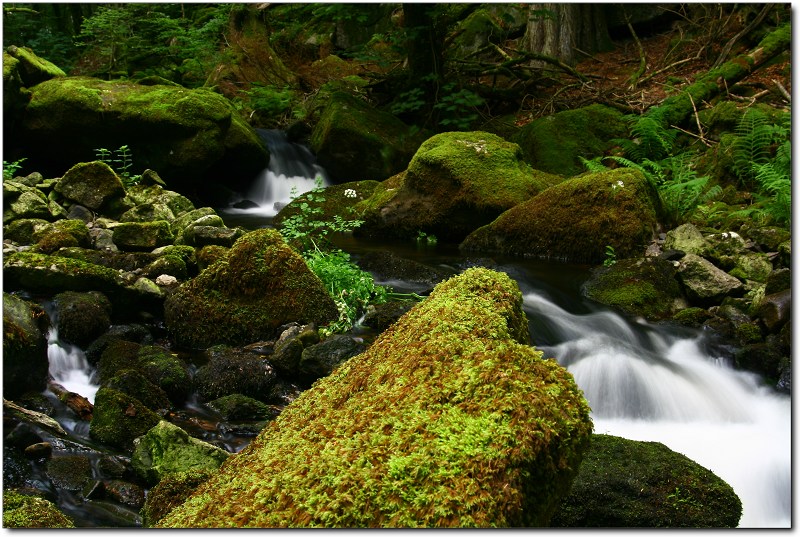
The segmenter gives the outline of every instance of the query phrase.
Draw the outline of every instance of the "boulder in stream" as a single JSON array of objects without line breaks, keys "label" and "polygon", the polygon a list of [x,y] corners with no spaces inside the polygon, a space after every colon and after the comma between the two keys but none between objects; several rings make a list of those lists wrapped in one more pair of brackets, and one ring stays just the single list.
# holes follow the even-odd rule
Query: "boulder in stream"
[{"label": "boulder in stream", "polygon": [[47,315],[40,306],[9,293],[3,292],[3,398],[14,399],[29,391],[43,391],[47,385],[49,363],[47,353],[47,342],[43,329],[47,323]]},{"label": "boulder in stream", "polygon": [[592,429],[588,405],[569,372],[528,345],[528,327],[518,286],[506,274],[475,268],[438,285],[433,293],[382,334],[365,352],[350,359],[299,396],[244,449],[158,523],[157,527],[487,527],[546,526],[577,472]]},{"label": "boulder in stream", "polygon": [[188,348],[207,348],[216,344],[247,344],[272,338],[277,328],[291,321],[324,325],[338,318],[338,311],[333,300],[318,277],[312,273],[302,258],[284,242],[279,233],[272,229],[260,229],[246,234],[237,241],[224,258],[205,269],[199,276],[184,284],[165,300],[165,321],[178,346]]}]

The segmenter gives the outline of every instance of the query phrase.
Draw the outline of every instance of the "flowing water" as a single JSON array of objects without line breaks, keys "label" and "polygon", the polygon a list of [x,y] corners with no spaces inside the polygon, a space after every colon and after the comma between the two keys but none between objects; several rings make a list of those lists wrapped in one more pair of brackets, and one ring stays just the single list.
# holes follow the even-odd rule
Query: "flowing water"
[{"label": "flowing water", "polygon": [[[304,145],[289,142],[285,131],[258,129],[257,131],[270,153],[269,166],[263,170],[255,181],[253,186],[244,199],[221,211],[231,215],[251,215],[267,217],[275,216],[280,209],[291,201],[292,197],[309,191],[316,186],[317,181],[321,181],[322,187],[330,184],[324,168],[317,164],[313,153]],[[247,203],[240,203],[246,199]]]},{"label": "flowing water", "polygon": [[[757,375],[735,370],[723,356],[727,355],[703,333],[669,325],[631,320],[581,297],[580,286],[588,276],[587,267],[529,261],[501,259],[495,268],[509,273],[521,286],[533,344],[571,371],[590,404],[595,431],[636,440],[658,441],[709,469],[731,485],[744,503],[741,528],[791,527],[791,398],[765,385]],[[252,228],[268,226],[281,203],[288,202],[292,191],[301,192],[314,188],[314,177],[325,174],[313,161],[307,148],[288,143],[282,132],[261,131],[272,153],[271,162],[247,197],[259,205],[248,209],[220,209],[228,224]],[[54,331],[49,334],[48,353],[52,375],[67,388],[92,400],[96,387],[91,382],[91,372],[80,350],[59,341]],[[357,257],[366,251],[387,248],[402,256],[455,272],[469,262],[457,250],[442,244],[434,248],[418,248],[411,244],[372,243],[347,237],[336,244]],[[420,291],[416,284],[392,281],[396,291]]]}]

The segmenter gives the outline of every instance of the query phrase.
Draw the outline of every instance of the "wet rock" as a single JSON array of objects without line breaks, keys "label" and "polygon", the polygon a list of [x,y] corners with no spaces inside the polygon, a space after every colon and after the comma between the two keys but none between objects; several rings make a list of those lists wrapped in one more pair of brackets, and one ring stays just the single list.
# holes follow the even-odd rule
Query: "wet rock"
[{"label": "wet rock", "polygon": [[207,403],[207,406],[220,414],[223,419],[227,421],[253,421],[269,419],[273,418],[276,414],[271,407],[255,399],[239,394],[232,394],[214,400]]},{"label": "wet rock", "polygon": [[69,219],[78,220],[83,222],[88,223],[93,221],[95,216],[93,212],[89,209],[81,205],[77,204],[73,204],[69,209],[67,213],[67,218]]},{"label": "wet rock", "polygon": [[103,386],[128,395],[139,400],[149,409],[155,411],[172,408],[173,404],[163,389],[152,382],[144,375],[139,371],[132,369],[124,369],[103,383]]},{"label": "wet rock", "polygon": [[10,401],[3,399],[3,411],[4,419],[11,419],[22,422],[29,423],[42,428],[51,434],[61,437],[68,437],[67,433],[56,420],[44,414],[24,408]]},{"label": "wet rock", "polygon": [[595,434],[570,492],[562,502],[551,521],[551,527],[585,528],[590,527],[617,528],[734,528],[738,526],[742,511],[741,501],[729,485],[710,471],[658,442],[640,442],[607,435]]},{"label": "wet rock", "polygon": [[112,306],[107,297],[98,291],[91,291],[84,293],[65,291],[54,296],[54,303],[57,327],[59,338],[83,348],[105,332],[111,325]]},{"label": "wet rock", "polygon": [[414,306],[415,302],[409,301],[398,301],[396,300],[377,305],[370,306],[362,322],[362,324],[379,332],[382,332],[397,321],[403,315],[409,311]]},{"label": "wet rock", "polygon": [[92,467],[90,459],[84,455],[55,455],[47,463],[47,474],[54,485],[59,489],[80,492],[92,481]]},{"label": "wet rock", "polygon": [[757,315],[764,323],[767,329],[771,333],[776,333],[789,321],[791,314],[791,289],[787,289],[764,297],[758,307]]},{"label": "wet rock", "polygon": [[115,479],[103,483],[103,492],[104,496],[121,504],[138,510],[143,507],[145,500],[145,492],[143,488],[136,484],[126,481]]},{"label": "wet rock", "polygon": [[24,453],[27,458],[39,460],[49,459],[53,452],[53,447],[51,443],[47,442],[39,442],[30,445],[24,448]]},{"label": "wet rock", "polygon": [[357,263],[362,269],[372,273],[378,280],[385,281],[399,280],[405,282],[421,284],[432,287],[451,276],[452,272],[437,268],[431,267],[410,259],[404,258],[390,251],[382,250],[367,253],[358,258]]},{"label": "wet rock", "polygon": [[116,198],[122,198],[125,194],[124,186],[121,180],[110,166],[104,162],[96,161],[76,164],[65,173],[55,186],[55,191],[61,194],[66,198],[96,211],[106,208],[110,202]]},{"label": "wet rock", "polygon": [[188,433],[179,427],[165,421],[161,421],[143,436],[137,439],[131,462],[136,473],[150,485],[156,485],[165,474],[201,470],[215,470],[229,457],[230,453],[195,438],[190,437]]},{"label": "wet rock", "polygon": [[100,387],[95,396],[94,413],[89,432],[91,438],[108,445],[126,451],[132,450],[134,439],[145,434],[161,420],[160,416],[149,409],[137,399],[108,388]]},{"label": "wet rock", "polygon": [[13,427],[5,436],[4,441],[6,446],[12,446],[23,450],[29,446],[43,442],[43,439],[37,429],[30,424],[22,422]]},{"label": "wet rock", "polygon": [[329,375],[338,367],[350,358],[364,351],[366,346],[352,337],[344,334],[334,334],[318,344],[303,349],[298,373],[306,379],[314,380]]},{"label": "wet rock", "polygon": [[85,350],[85,354],[88,361],[91,365],[96,366],[100,359],[104,350],[112,341],[121,340],[137,343],[143,345],[149,345],[153,343],[153,337],[150,331],[146,326],[139,324],[117,324],[111,326],[106,332],[91,343]]},{"label": "wet rock", "polygon": [[195,374],[194,385],[197,393],[207,401],[237,393],[267,402],[271,388],[276,380],[276,372],[268,359],[263,356],[238,349],[224,346],[216,346],[207,351],[208,363],[200,367]]},{"label": "wet rock", "polygon": [[694,254],[688,254],[679,262],[678,271],[678,277],[682,284],[686,294],[692,304],[702,306],[709,306],[721,303],[726,296],[741,296],[744,291],[743,285],[739,280],[716,267],[709,261]]},{"label": "wet rock", "polygon": [[46,325],[47,316],[41,307],[11,294],[3,292],[3,397],[14,399],[29,391],[43,391],[46,386],[48,375],[47,341],[41,327]]}]

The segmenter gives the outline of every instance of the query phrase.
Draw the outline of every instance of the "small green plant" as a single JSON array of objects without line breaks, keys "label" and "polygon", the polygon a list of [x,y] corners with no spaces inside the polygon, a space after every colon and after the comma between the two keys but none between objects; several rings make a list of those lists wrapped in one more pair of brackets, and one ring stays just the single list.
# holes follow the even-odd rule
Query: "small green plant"
[{"label": "small green plant", "polygon": [[474,92],[465,88],[455,91],[455,83],[449,83],[442,87],[442,96],[433,108],[440,113],[439,125],[449,129],[466,130],[480,117],[477,111],[477,107],[481,106],[485,103],[484,99]]},{"label": "small green plant", "polygon": [[23,157],[21,159],[8,163],[10,162],[3,161],[3,180],[10,180],[14,178],[19,170],[22,168],[22,162],[27,159]]},{"label": "small green plant", "polygon": [[98,148],[94,149],[96,159],[100,161],[105,162],[114,169],[121,179],[126,188],[136,185],[141,179],[141,175],[131,175],[130,170],[133,164],[131,149],[126,145],[122,145],[119,149],[112,151],[105,148]]},{"label": "small green plant", "polygon": [[605,259],[602,266],[608,267],[613,266],[617,261],[615,249],[610,245],[606,245],[605,250]]},{"label": "small green plant", "polygon": [[436,236],[432,234],[429,234],[420,230],[415,240],[416,240],[417,245],[424,246],[434,246],[439,242]]}]

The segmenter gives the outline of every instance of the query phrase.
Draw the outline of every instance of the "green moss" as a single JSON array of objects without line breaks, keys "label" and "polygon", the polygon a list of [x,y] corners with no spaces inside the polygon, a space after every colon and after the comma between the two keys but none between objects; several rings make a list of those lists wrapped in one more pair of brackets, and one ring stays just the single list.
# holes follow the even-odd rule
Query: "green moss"
[{"label": "green moss", "polygon": [[174,507],[180,504],[201,484],[206,481],[213,475],[213,471],[205,470],[190,471],[174,473],[165,475],[149,492],[146,498],[144,506],[141,511],[144,527],[152,527]]},{"label": "green moss", "polygon": [[79,291],[97,290],[103,292],[110,292],[117,291],[122,284],[119,273],[112,269],[75,259],[28,252],[19,252],[7,256],[4,261],[4,276],[8,285],[22,288],[37,292],[44,292],[68,290]]},{"label": "green moss", "polygon": [[75,526],[72,520],[58,509],[56,505],[46,499],[22,494],[12,490],[3,490],[3,527],[8,528],[74,528]]},{"label": "green moss", "polygon": [[131,250],[151,250],[158,247],[171,244],[174,238],[171,230],[170,223],[166,221],[160,220],[149,222],[128,222],[120,223],[113,228],[113,233],[112,240],[120,249]]},{"label": "green moss", "polygon": [[627,167],[600,173],[587,174],[565,181],[510,209],[490,224],[476,230],[462,242],[461,248],[470,251],[498,252],[506,254],[585,263],[600,264],[605,260],[606,246],[613,247],[618,258],[632,257],[639,254],[652,239],[657,228],[660,203],[656,189],[637,171]]},{"label": "green moss", "polygon": [[35,231],[32,236],[32,240],[36,242],[34,251],[50,254],[62,247],[87,247],[91,246],[91,240],[87,226],[83,221],[77,220],[68,219],[64,220],[59,220],[42,229]]},{"label": "green moss", "polygon": [[[301,213],[300,205],[305,203],[313,209],[320,209],[321,213],[315,214],[314,219],[322,221],[333,221],[335,215],[347,220],[359,218],[355,206],[371,196],[381,183],[374,181],[354,181],[325,187],[321,194],[324,201],[309,201],[306,193],[298,196],[278,213],[273,220],[273,225],[280,227],[282,222],[286,219]],[[347,191],[355,191],[355,197],[345,196]],[[315,194],[315,198],[321,196]]]},{"label": "green moss", "polygon": [[508,276],[484,269],[471,269],[441,284],[427,298],[382,334],[366,352],[350,359],[295,400],[246,449],[220,467],[220,471],[158,524],[164,527],[480,527],[545,526],[560,496],[567,493],[592,428],[588,406],[568,371],[529,346],[520,290]]},{"label": "green moss", "polygon": [[612,147],[614,138],[627,138],[627,126],[618,110],[599,104],[594,104],[587,107],[561,112],[535,120],[520,130],[512,140],[520,145],[527,161],[535,168],[549,173],[572,176],[582,173],[585,169],[579,157],[590,159],[603,154]]},{"label": "green moss", "polygon": [[122,393],[102,386],[96,393],[92,420],[90,424],[90,437],[98,441],[113,447],[128,451],[133,448],[133,439],[143,435],[160,422],[160,416],[143,405],[139,400]]},{"label": "green moss", "polygon": [[658,442],[640,442],[607,435],[594,434],[572,489],[553,520],[553,527],[658,528],[737,528],[742,511],[741,501],[729,485],[705,468]]},{"label": "green moss", "polygon": [[302,258],[288,246],[274,229],[262,229],[249,233],[238,239],[226,257],[208,267],[198,276],[179,288],[165,301],[165,320],[178,345],[189,347],[208,347],[218,343],[241,344],[271,338],[275,329],[290,321],[324,324],[338,317],[336,306],[321,282],[308,268]]},{"label": "green moss", "polygon": [[212,400],[208,404],[209,407],[219,413],[226,421],[249,420],[264,420],[272,417],[273,413],[269,406],[253,398],[240,394],[232,394]]}]

